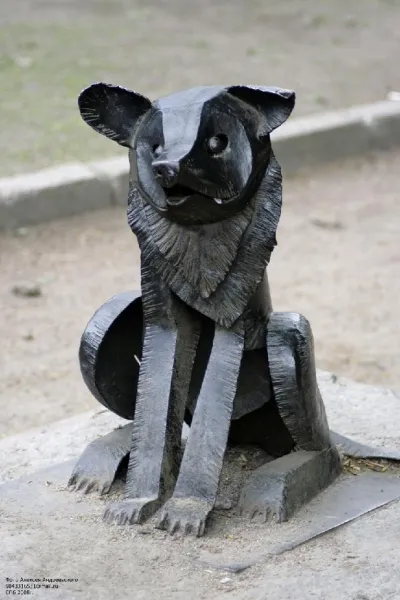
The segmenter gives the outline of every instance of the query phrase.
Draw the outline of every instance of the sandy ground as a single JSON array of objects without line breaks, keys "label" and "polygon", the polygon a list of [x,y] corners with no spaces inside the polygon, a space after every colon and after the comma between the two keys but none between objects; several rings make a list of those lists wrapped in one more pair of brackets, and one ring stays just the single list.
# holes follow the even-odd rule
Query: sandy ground
[{"label": "sandy ground", "polygon": [[0,166],[0,176],[29,171],[57,163],[111,156],[118,150],[117,146],[89,131],[79,117],[76,102],[80,90],[94,81],[103,80],[131,87],[153,98],[178,89],[204,84],[247,83],[282,86],[295,89],[298,95],[296,115],[385,99],[390,90],[400,90],[399,58],[400,54],[400,0],[267,0],[228,0],[192,2],[184,0],[0,0],[0,146],[4,149]]},{"label": "sandy ground", "polygon": [[[0,559],[5,576],[18,581],[22,578],[75,578],[74,583],[60,582],[58,589],[32,589],[32,600],[124,600],[128,597],[137,600],[259,600],[398,600],[400,580],[399,568],[400,502],[395,502],[315,540],[280,555],[274,553],[315,531],[332,524],[332,514],[354,513],[355,499],[360,510],[373,500],[382,502],[387,493],[386,475],[375,474],[369,485],[365,485],[364,476],[351,477],[345,486],[333,486],[318,497],[287,523],[264,523],[235,515],[233,510],[214,510],[210,517],[206,534],[203,538],[173,536],[153,528],[155,517],[142,526],[120,527],[103,523],[101,517],[109,497],[100,499],[94,495],[84,496],[67,492],[64,487],[72,466],[64,463],[0,487],[2,543],[0,549]],[[392,498],[399,494],[399,480],[394,476],[390,486],[395,491]],[[225,569],[239,565],[245,569],[236,575]],[[249,475],[241,463],[234,472]],[[121,492],[116,489],[112,501],[121,498]]]},{"label": "sandy ground", "polygon": [[[154,528],[159,514],[140,526],[121,527],[104,523],[101,516],[109,502],[121,499],[123,487],[118,480],[107,495],[71,493],[65,489],[75,461],[90,439],[109,431],[118,424],[116,417],[106,411],[81,415],[30,432],[0,440],[1,479],[7,480],[0,487],[0,562],[4,575],[20,582],[20,578],[74,578],[73,582],[63,582],[50,592],[42,587],[32,590],[32,600],[150,600],[381,600],[399,600],[400,502],[395,502],[296,548],[296,544],[400,496],[399,466],[392,465],[383,473],[369,471],[367,464],[354,461],[341,478],[285,523],[263,522],[259,519],[237,514],[236,507],[241,488],[259,465],[269,459],[264,453],[249,447],[229,448],[225,456],[216,505],[208,520],[205,536],[201,538],[174,536]],[[385,390],[332,377],[330,373],[319,373],[319,379],[331,425],[336,430],[366,443],[399,448],[400,401],[398,397]],[[231,572],[236,566],[241,572]]]},{"label": "sandy ground", "polygon": [[[318,366],[364,382],[400,387],[400,326],[398,315],[400,276],[399,234],[400,230],[400,205],[398,201],[400,153],[393,153],[331,166],[317,173],[307,172],[285,182],[283,213],[278,231],[278,246],[273,255],[269,271],[275,310],[297,310],[309,317],[314,331]],[[85,324],[97,307],[114,294],[138,286],[138,251],[135,238],[127,226],[124,208],[97,212],[0,236],[0,372],[0,407],[1,411],[0,434],[4,436],[88,410],[97,404],[81,382],[77,358],[79,339]],[[26,281],[40,286],[40,297],[18,297],[13,292],[13,286]]]}]

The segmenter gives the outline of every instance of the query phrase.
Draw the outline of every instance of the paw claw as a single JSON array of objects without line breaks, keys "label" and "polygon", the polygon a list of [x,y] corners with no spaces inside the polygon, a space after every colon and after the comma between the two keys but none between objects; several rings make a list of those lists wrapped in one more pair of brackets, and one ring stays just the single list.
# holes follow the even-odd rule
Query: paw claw
[{"label": "paw claw", "polygon": [[192,533],[193,529],[193,528],[192,524],[188,522],[185,525],[184,531],[185,535],[188,535]]},{"label": "paw claw", "polygon": [[117,517],[117,522],[119,526],[124,525],[127,521],[127,515],[123,513],[122,513],[118,516]]},{"label": "paw claw", "polygon": [[102,496],[106,494],[110,491],[111,485],[111,483],[106,483],[100,488],[99,495]]},{"label": "paw claw", "polygon": [[76,475],[74,473],[69,479],[67,485],[68,488],[71,488],[71,491],[74,490],[75,486],[76,479]]},{"label": "paw claw", "polygon": [[169,532],[172,536],[173,535],[178,531],[179,527],[179,521],[174,521],[170,524],[169,528]]},{"label": "paw claw", "polygon": [[86,486],[87,484],[87,480],[88,479],[84,478],[80,480],[76,486],[76,490],[78,491],[82,491]]},{"label": "paw claw", "polygon": [[137,499],[128,499],[121,502],[116,502],[109,505],[104,512],[103,519],[109,523],[116,523],[117,525],[134,524],[141,524],[151,516],[157,509],[159,504],[158,499],[141,498]]},{"label": "paw claw", "polygon": [[200,522],[199,529],[197,535],[197,537],[202,537],[204,535],[205,529],[205,521],[201,521],[203,522]]},{"label": "paw claw", "polygon": [[88,494],[93,492],[97,492],[101,496],[109,492],[114,479],[105,478],[105,476],[89,473],[86,474],[80,471],[74,471],[68,481],[67,486],[70,492],[83,492],[83,494]]},{"label": "paw claw", "polygon": [[261,505],[259,506],[252,506],[244,508],[238,508],[238,513],[242,516],[251,520],[259,520],[263,523],[271,522],[275,522],[279,523],[285,520],[284,511],[278,506],[266,506]]},{"label": "paw claw", "polygon": [[167,521],[167,515],[165,511],[162,511],[161,515],[158,522],[158,528],[162,529],[166,529]]},{"label": "paw claw", "polygon": [[160,529],[167,530],[172,536],[179,531],[185,535],[194,535],[198,537],[204,535],[206,519],[212,507],[207,502],[203,500],[180,498],[171,498],[166,504],[156,527]]},{"label": "paw claw", "polygon": [[83,490],[84,495],[85,494],[88,494],[93,491],[96,485],[96,483],[94,482],[88,482],[86,486]]}]

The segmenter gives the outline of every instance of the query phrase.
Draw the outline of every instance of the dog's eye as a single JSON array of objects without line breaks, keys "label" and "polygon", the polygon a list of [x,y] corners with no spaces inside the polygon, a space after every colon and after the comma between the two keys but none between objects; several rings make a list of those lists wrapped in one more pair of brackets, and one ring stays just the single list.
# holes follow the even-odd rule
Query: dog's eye
[{"label": "dog's eye", "polygon": [[220,154],[227,148],[228,144],[228,137],[224,134],[219,134],[210,138],[207,142],[207,149],[210,154],[214,156]]}]

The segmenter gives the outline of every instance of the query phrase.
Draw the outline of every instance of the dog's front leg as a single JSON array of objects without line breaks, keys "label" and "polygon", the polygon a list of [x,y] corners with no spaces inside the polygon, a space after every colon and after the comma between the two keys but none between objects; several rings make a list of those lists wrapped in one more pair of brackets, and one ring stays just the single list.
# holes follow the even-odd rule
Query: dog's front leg
[{"label": "dog's front leg", "polygon": [[104,514],[105,521],[121,524],[130,523],[141,523],[152,515],[172,492],[179,469],[181,454],[180,448],[183,422],[193,364],[200,332],[200,325],[188,310],[167,288],[159,278],[142,267],[142,291],[144,322],[144,339],[133,428],[131,449],[127,477],[124,501],[109,505]]},{"label": "dog's front leg", "polygon": [[244,346],[243,323],[237,322],[233,328],[228,330],[216,325],[213,344],[203,382],[196,406],[174,494],[164,506],[158,526],[173,533],[179,530],[199,536],[203,535],[207,517],[215,503],[224,455],[226,449],[231,418]]}]

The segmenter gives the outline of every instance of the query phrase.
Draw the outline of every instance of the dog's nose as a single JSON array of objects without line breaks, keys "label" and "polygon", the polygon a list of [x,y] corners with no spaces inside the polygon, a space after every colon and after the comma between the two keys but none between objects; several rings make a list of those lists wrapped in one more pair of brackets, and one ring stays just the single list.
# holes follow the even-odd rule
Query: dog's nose
[{"label": "dog's nose", "polygon": [[179,162],[171,162],[163,160],[155,161],[152,164],[153,171],[156,178],[160,183],[163,187],[167,188],[171,187],[175,185],[177,181],[179,173]]}]

